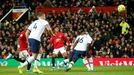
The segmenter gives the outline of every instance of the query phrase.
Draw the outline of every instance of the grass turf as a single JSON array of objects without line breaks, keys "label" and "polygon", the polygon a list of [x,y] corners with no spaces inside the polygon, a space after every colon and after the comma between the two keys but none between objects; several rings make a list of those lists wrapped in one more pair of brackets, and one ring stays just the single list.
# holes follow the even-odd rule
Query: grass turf
[{"label": "grass turf", "polygon": [[[134,75],[134,66],[127,66],[113,67],[112,66],[108,67],[95,67],[96,72],[87,72],[86,67],[82,66],[81,67],[75,66],[68,72],[65,72],[62,67],[61,71],[58,71],[56,67],[55,70],[56,71],[51,71],[51,67],[40,67],[40,71],[41,69],[44,73],[45,74],[30,73],[25,72],[22,74],[20,74],[21,75]],[[0,75],[20,75],[19,74],[17,67],[1,67],[0,65]]]}]

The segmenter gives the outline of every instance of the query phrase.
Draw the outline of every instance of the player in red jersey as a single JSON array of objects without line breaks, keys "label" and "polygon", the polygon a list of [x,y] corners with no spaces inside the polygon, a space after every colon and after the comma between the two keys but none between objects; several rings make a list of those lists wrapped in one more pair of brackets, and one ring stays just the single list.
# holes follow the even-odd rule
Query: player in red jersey
[{"label": "player in red jersey", "polygon": [[[59,57],[58,56],[59,51],[66,60],[67,56],[67,53],[65,47],[64,41],[65,41],[69,44],[67,45],[70,45],[70,41],[65,35],[63,32],[60,32],[58,27],[57,27],[54,29],[55,33],[51,38],[50,41],[50,45],[52,48],[52,44],[54,48],[52,58],[52,72],[54,70],[55,62],[55,57]],[[60,70],[59,66],[58,69],[59,70]]]},{"label": "player in red jersey", "polygon": [[[19,53],[19,58],[27,60],[30,56],[30,55],[27,50],[28,46],[28,42],[25,34],[26,32],[26,27],[20,34],[20,35],[18,39],[19,44],[18,47],[20,52]],[[30,68],[31,66],[31,64],[28,64],[27,69],[28,72],[31,72]],[[22,62],[21,61],[21,63],[22,63]]]}]

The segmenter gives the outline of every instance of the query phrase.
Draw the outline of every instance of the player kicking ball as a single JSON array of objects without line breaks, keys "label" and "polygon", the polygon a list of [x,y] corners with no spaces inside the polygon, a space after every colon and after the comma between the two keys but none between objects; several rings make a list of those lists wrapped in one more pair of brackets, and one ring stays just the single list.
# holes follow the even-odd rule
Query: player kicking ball
[{"label": "player kicking ball", "polygon": [[68,65],[66,70],[64,71],[68,71],[71,70],[72,67],[77,60],[78,58],[82,58],[84,65],[87,67],[88,71],[94,71],[93,66],[93,60],[91,56],[89,56],[89,53],[87,56],[88,51],[90,46],[89,46],[92,42],[93,41],[91,37],[90,38],[89,34],[85,33],[87,32],[81,31],[81,34],[78,36],[77,37],[72,47],[71,46],[72,50],[72,54],[71,52],[69,59],[67,59],[62,62],[61,62],[59,66],[61,66],[68,63],[69,61],[70,63]]},{"label": "player kicking ball", "polygon": [[[53,34],[51,29],[48,23],[45,19],[45,14],[41,12],[40,12],[37,14],[38,20],[36,20],[29,26],[27,31],[26,32],[26,37],[28,37],[28,40],[30,48],[32,52],[32,56],[27,59],[24,63],[19,66],[18,65],[19,73],[23,73],[23,70],[21,69],[25,68],[23,67],[30,63],[32,63],[32,61],[37,60],[37,58],[39,54],[40,47],[41,37],[45,29],[46,29],[50,32],[52,33],[50,34]],[[37,68],[34,70],[38,73],[44,73],[41,71]]]},{"label": "player kicking ball", "polygon": [[[50,46],[51,48],[53,44],[54,48],[52,58],[52,71],[54,71],[55,65],[55,57],[58,57],[59,51],[66,60],[67,58],[67,53],[65,48],[64,41],[67,41],[68,45],[70,45],[70,41],[69,40],[65,35],[64,33],[60,32],[58,27],[57,27],[54,29],[55,33],[51,38],[50,41]],[[60,70],[60,67],[58,67],[58,70]]]}]

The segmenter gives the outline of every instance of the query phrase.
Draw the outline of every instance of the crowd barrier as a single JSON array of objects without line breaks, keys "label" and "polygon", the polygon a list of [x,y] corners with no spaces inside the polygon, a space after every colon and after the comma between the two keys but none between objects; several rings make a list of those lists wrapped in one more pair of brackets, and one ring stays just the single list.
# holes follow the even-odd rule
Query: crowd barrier
[{"label": "crowd barrier", "polygon": [[[91,8],[92,7],[80,7],[82,8],[78,7],[66,8],[48,8],[42,7],[38,7],[37,9],[36,7],[36,12],[44,12],[46,14],[50,12],[55,11],[56,14],[58,14],[62,12],[62,11],[66,12],[66,11],[70,10],[71,12],[80,10],[81,8],[84,12],[88,13]],[[103,6],[99,6],[97,7],[96,8],[97,12],[101,11],[105,13],[109,12],[110,13],[111,13],[115,10],[117,10],[117,7],[113,6],[109,6],[101,7]]]},{"label": "crowd barrier", "polygon": [[[134,58],[93,58],[94,62],[94,66],[134,66]],[[20,63],[13,59],[10,59],[6,61],[2,59],[0,59],[0,66],[18,66]],[[51,60],[51,58],[42,58],[39,64],[39,66],[51,66],[52,65]],[[83,64],[82,59],[78,59],[76,63],[75,62],[75,66],[83,66]],[[63,58],[56,58],[56,65],[60,63],[62,60],[63,62]]]}]

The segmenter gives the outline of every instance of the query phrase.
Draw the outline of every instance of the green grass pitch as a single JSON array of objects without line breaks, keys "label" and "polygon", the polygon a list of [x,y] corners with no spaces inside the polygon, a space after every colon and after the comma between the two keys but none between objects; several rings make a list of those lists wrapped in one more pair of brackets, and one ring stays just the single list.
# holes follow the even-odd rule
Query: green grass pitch
[{"label": "green grass pitch", "polygon": [[[65,72],[62,67],[61,71],[58,71],[56,67],[55,70],[56,71],[51,71],[51,67],[40,67],[40,71],[41,69],[44,73],[43,74],[31,73],[24,72],[23,74],[19,74],[18,71],[17,67],[4,67],[0,66],[0,75],[134,75],[134,66],[126,66],[112,67],[113,66],[107,67],[95,67],[93,68],[97,71],[95,72],[87,72],[86,67],[82,66],[80,67],[78,66],[74,66],[69,72]],[[26,69],[25,67],[24,71]]]}]

